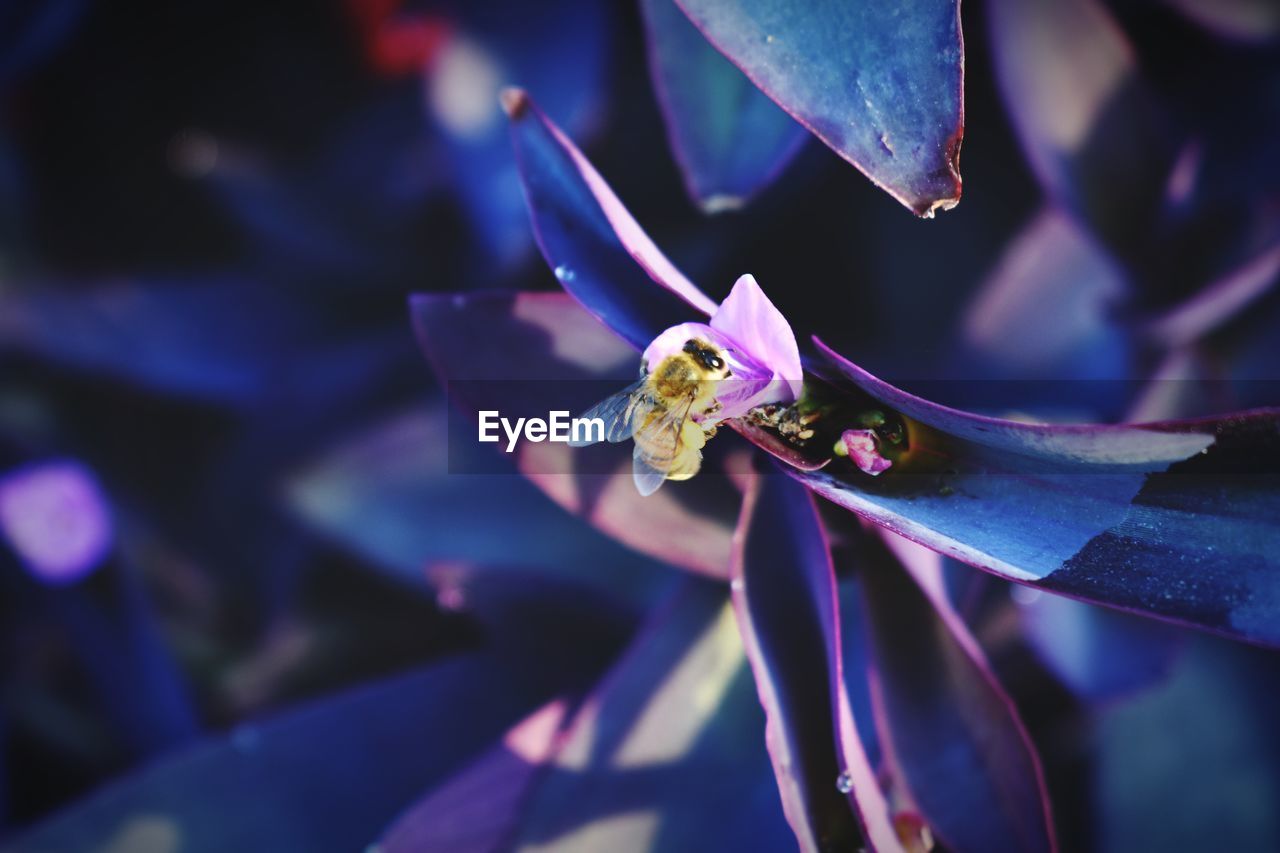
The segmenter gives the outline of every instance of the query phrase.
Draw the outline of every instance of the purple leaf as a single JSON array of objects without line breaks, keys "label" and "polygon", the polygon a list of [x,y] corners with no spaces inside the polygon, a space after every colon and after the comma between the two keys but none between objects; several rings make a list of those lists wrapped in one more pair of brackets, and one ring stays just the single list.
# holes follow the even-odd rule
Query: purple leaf
[{"label": "purple leaf", "polygon": [[456,660],[317,702],[261,722],[241,725],[229,737],[212,740],[138,772],[35,828],[21,840],[24,849],[134,849],[140,838],[165,838],[167,848],[196,852],[241,849],[307,850],[361,849],[414,795],[446,775],[498,735],[539,698],[515,689],[505,669],[485,657]]},{"label": "purple leaf", "polygon": [[1280,662],[1274,654],[1205,637],[1189,637],[1188,649],[1178,658],[1170,678],[1161,686],[1100,708],[1091,725],[1095,759],[1090,796],[1097,832],[1088,848],[1103,851],[1157,850],[1184,853],[1209,849],[1272,851],[1280,834],[1280,815],[1272,805],[1280,800],[1280,737],[1274,721],[1280,717]]},{"label": "purple leaf", "polygon": [[367,384],[398,352],[400,341],[335,340],[322,317],[298,309],[298,294],[259,280],[230,276],[211,276],[185,281],[134,280],[102,281],[83,288],[54,283],[32,283],[0,291],[0,349],[27,353],[94,374],[105,374],[139,386],[189,398],[241,404],[299,402],[319,396],[328,401],[340,392]]},{"label": "purple leaf", "polygon": [[950,556],[1015,581],[1261,643],[1280,644],[1280,595],[1275,558],[1280,546],[1280,410],[1260,410],[1211,419],[1128,426],[1056,426],[1027,424],[977,416],[933,404],[889,386],[823,348],[840,371],[861,390],[908,417],[909,442],[920,450],[914,467],[899,465],[874,480],[833,469],[795,475],[820,494],[900,534]]},{"label": "purple leaf", "polygon": [[807,137],[805,130],[755,87],[740,70],[715,50],[671,0],[645,0],[641,4],[647,27],[649,66],[673,150],[692,198],[709,214],[739,208],[784,168]]},{"label": "purple leaf", "polygon": [[1003,95],[1024,150],[1047,194],[1083,219],[1108,243],[1126,243],[1140,234],[1160,208],[1178,144],[1171,140],[1141,83],[1132,46],[1100,0],[994,0],[988,10],[992,51]]},{"label": "purple leaf", "polygon": [[717,305],[678,271],[652,242],[593,167],[560,129],[550,122],[523,90],[506,90],[503,101],[511,118],[511,131],[533,226],[542,253],[567,292],[637,349],[642,350],[663,330],[689,319],[695,311],[709,316]]},{"label": "purple leaf", "polygon": [[676,0],[696,26],[763,91],[834,150],[915,213],[924,217],[957,204],[961,190],[958,161],[963,129],[963,43],[958,2],[922,0],[894,4],[822,2],[799,4],[777,0],[748,0],[728,5],[710,0]]},{"label": "purple leaf", "polygon": [[1151,322],[1145,331],[1157,342],[1170,348],[1184,346],[1196,342],[1218,328],[1256,302],[1280,284],[1280,245],[1274,245],[1251,259],[1245,264],[1205,287],[1191,298]]},{"label": "purple leaf", "polygon": [[513,848],[544,847],[560,851],[667,850],[734,851],[746,849],[786,849],[789,839],[760,739],[763,721],[751,695],[751,685],[732,611],[722,588],[690,580],[658,611],[627,652],[578,710],[556,755],[526,802],[519,829],[508,838]]},{"label": "purple leaf", "polygon": [[422,68],[426,110],[449,154],[451,176],[473,228],[494,260],[508,265],[527,256],[531,245],[518,175],[497,96],[502,85],[517,84],[541,94],[549,111],[563,120],[571,132],[587,134],[598,124],[607,82],[613,5],[605,0],[548,0],[533,10],[510,4],[464,4],[434,9],[457,14],[455,28],[434,60]]},{"label": "purple leaf", "polygon": [[[613,660],[637,627],[642,607],[658,596],[626,600],[617,591],[595,588],[565,572],[561,577],[544,569],[525,569],[511,565],[489,566],[443,563],[428,567],[425,578],[435,592],[437,604],[444,610],[469,615],[483,627],[487,647],[509,664],[518,680],[528,673],[539,679],[553,672],[558,681],[575,686],[592,682]],[[596,571],[598,586],[614,574],[608,562],[587,565]],[[658,571],[649,572],[655,583],[666,580]]]},{"label": "purple leaf", "polygon": [[739,624],[767,720],[766,736],[785,812],[802,850],[838,849],[858,842],[860,822],[878,850],[898,849],[898,843],[873,772],[857,736],[850,706],[844,699],[839,616],[834,577],[828,547],[810,495],[792,482],[773,473],[752,477],[736,540],[732,593]]},{"label": "purple leaf", "polygon": [[1120,270],[1100,246],[1065,213],[1050,205],[1035,216],[1013,240],[967,310],[963,322],[964,341],[981,356],[984,375],[994,378],[1113,379],[1130,375],[1131,345],[1118,317],[1119,305],[1126,295],[1127,284]]},{"label": "purple leaf", "polygon": [[556,700],[544,706],[509,730],[499,744],[417,803],[391,826],[373,848],[384,853],[421,853],[425,851],[448,851],[452,853],[490,853],[501,849],[517,825],[521,807],[539,778],[544,764],[554,756],[561,728],[569,709],[566,700]]},{"label": "purple leaf", "polygon": [[[464,296],[418,296],[411,307],[421,345],[441,378],[449,383],[454,401],[469,411],[542,412],[557,408],[580,412],[634,378],[640,356],[563,294],[480,294]],[[516,455],[519,468],[557,503],[627,545],[659,560],[716,577],[727,577],[732,532],[741,497],[728,479],[710,472],[644,499],[638,495],[631,479],[631,462],[610,445],[574,449],[562,444],[524,442]],[[483,348],[473,346],[476,340],[487,341]],[[648,290],[661,292],[646,282]]]},{"label": "purple leaf", "polygon": [[[446,413],[442,404],[399,414],[366,428],[293,473],[284,485],[291,512],[321,536],[339,544],[420,590],[425,566],[439,564],[474,566],[504,564],[512,559],[511,541],[520,541],[519,558],[522,568],[561,580],[585,583],[632,600],[644,597],[657,581],[651,562],[634,555],[605,536],[594,533],[553,505],[539,490],[517,474],[467,474],[473,456],[492,456],[487,447],[473,446],[467,455],[465,445],[448,441]],[[495,537],[490,527],[474,523],[477,518],[502,518],[504,537]]]},{"label": "purple leaf", "polygon": [[879,732],[888,757],[928,825],[947,849],[962,851],[1049,851],[1055,849],[1046,788],[1038,758],[1011,700],[996,680],[975,640],[948,603],[943,586],[940,555],[887,533],[888,548],[869,539],[857,576],[862,588],[862,619],[870,636],[871,688]]},{"label": "purple leaf", "polygon": [[1171,464],[1204,450],[1213,442],[1206,425],[1179,430],[1176,425],[1064,425],[1036,424],[972,414],[930,402],[901,390],[865,371],[815,339],[820,351],[847,379],[879,401],[900,413],[948,435],[1004,452],[1022,454],[1050,464],[1088,464],[1133,467]]},{"label": "purple leaf", "polygon": [[1023,635],[1042,663],[1077,696],[1094,701],[1109,699],[1139,690],[1165,678],[1173,667],[1186,636],[1171,626],[1030,589],[1016,588],[1014,599],[1018,607]]},{"label": "purple leaf", "polygon": [[1280,36],[1280,6],[1272,0],[1163,0],[1166,4],[1207,29],[1226,38],[1246,42],[1271,42]]}]

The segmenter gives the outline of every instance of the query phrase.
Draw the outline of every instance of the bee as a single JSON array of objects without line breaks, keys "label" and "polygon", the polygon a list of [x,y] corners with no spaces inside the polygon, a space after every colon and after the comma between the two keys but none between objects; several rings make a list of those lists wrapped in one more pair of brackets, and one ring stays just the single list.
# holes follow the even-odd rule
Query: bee
[{"label": "bee", "polygon": [[[605,424],[604,436],[607,441],[615,443],[634,438],[633,477],[639,492],[646,497],[656,491],[666,479],[683,480],[695,476],[701,465],[701,450],[716,428],[695,420],[715,413],[720,407],[715,398],[717,385],[731,374],[725,352],[704,340],[695,337],[686,342],[681,351],[666,357],[650,371],[643,369],[637,382],[601,402],[584,414],[583,418],[600,418]],[[580,446],[593,442],[583,441],[575,443]]]}]

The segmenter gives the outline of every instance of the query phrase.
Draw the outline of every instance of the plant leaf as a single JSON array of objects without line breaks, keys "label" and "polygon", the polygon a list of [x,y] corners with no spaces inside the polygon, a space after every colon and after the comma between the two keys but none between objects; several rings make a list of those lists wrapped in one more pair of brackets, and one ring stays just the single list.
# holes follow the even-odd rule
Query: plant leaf
[{"label": "plant leaf", "polygon": [[787,165],[807,136],[804,129],[752,84],[748,78],[706,41],[673,0],[644,0],[641,5],[646,25],[650,71],[673,150],[691,196],[708,214],[741,207]]},{"label": "plant leaf", "polygon": [[717,305],[682,274],[650,240],[596,170],[566,136],[538,108],[523,90],[504,91],[504,103],[511,119],[511,131],[534,231],[542,253],[567,292],[637,349],[642,351],[661,331],[691,318],[690,308],[710,316]]},{"label": "plant leaf", "polygon": [[502,667],[483,657],[458,659],[353,691],[237,729],[230,737],[213,740],[146,769],[94,795],[77,806],[39,826],[18,841],[18,849],[66,850],[131,849],[143,839],[166,839],[169,848],[195,853],[241,849],[316,850],[360,850],[412,796],[454,769],[513,722],[536,698],[514,688]]},{"label": "plant leaf", "polygon": [[786,0],[744,0],[730,5],[708,0],[676,0],[697,27],[761,89],[823,141],[917,215],[928,216],[957,204],[961,190],[958,159],[963,130],[963,44],[958,1],[916,0],[896,4],[854,3],[825,0],[797,3]]},{"label": "plant leaf", "polygon": [[862,588],[862,618],[870,637],[871,684],[877,724],[890,761],[901,775],[927,823],[947,848],[959,851],[1049,851],[1055,848],[1046,787],[1037,755],[1013,704],[995,677],[972,635],[946,600],[939,554],[887,533],[889,549],[871,541],[857,576]]},{"label": "plant leaf", "polygon": [[751,682],[724,588],[689,579],[660,610],[577,713],[556,756],[527,802],[519,829],[511,840],[518,849],[568,851],[623,850],[700,850],[785,849],[790,839],[768,771],[768,759],[759,737],[763,722],[751,695]]},{"label": "plant leaf", "polygon": [[[564,294],[475,294],[466,296],[416,296],[411,309],[421,345],[457,403],[469,412],[494,409],[509,417],[542,414],[558,408],[579,413],[633,381],[639,356]],[[519,469],[561,506],[638,551],[674,565],[721,578],[727,576],[731,537],[741,497],[729,478],[717,475],[710,459],[703,475],[643,499],[632,482],[630,457],[611,444],[579,449],[560,444],[523,442],[517,455]],[[647,290],[662,292],[646,282]]]},{"label": "plant leaf", "polygon": [[829,499],[930,548],[1015,581],[1261,643],[1280,644],[1280,583],[1275,560],[1280,544],[1280,410],[1259,410],[1209,419],[1120,426],[1028,424],[973,415],[933,404],[886,384],[818,344],[844,376],[875,399],[920,424],[915,436],[936,456],[921,468],[887,472],[875,482],[833,468],[792,474]]},{"label": "plant leaf", "polygon": [[740,628],[767,720],[766,736],[785,812],[802,851],[840,849],[855,845],[861,835],[859,820],[878,851],[898,849],[898,842],[874,774],[857,735],[851,709],[843,691],[839,611],[830,554],[810,494],[781,476],[769,474],[752,477],[736,537],[732,594]]},{"label": "plant leaf", "polygon": [[1027,157],[1047,194],[1086,221],[1108,245],[1124,245],[1141,238],[1163,202],[1165,185],[1178,147],[1142,85],[1133,47],[1100,0],[994,0],[988,10],[992,52],[1003,96]]}]

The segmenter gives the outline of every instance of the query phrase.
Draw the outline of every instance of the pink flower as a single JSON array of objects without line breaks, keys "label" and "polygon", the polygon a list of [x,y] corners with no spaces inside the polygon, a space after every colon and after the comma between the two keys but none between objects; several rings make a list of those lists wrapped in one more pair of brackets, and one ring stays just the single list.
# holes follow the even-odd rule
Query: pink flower
[{"label": "pink flower", "polygon": [[843,432],[836,450],[838,454],[848,456],[860,470],[875,477],[892,466],[892,462],[881,455],[879,451],[879,440],[874,431],[870,429],[851,429]]},{"label": "pink flower", "polygon": [[730,293],[711,317],[709,323],[687,322],[667,329],[649,344],[643,355],[644,366],[651,371],[666,358],[682,351],[689,339],[700,339],[722,350],[730,372],[729,378],[721,382],[715,397],[722,407],[709,417],[717,421],[743,416],[753,408],[769,403],[788,404],[799,398],[803,384],[803,373],[796,338],[787,320],[765,295],[752,275],[743,275],[738,279]]}]

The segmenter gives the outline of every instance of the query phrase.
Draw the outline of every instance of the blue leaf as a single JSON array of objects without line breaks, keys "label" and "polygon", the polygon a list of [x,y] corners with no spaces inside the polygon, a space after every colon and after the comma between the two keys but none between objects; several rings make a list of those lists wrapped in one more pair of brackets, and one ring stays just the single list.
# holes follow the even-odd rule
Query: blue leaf
[{"label": "blue leaf", "polygon": [[752,478],[737,534],[732,593],[744,642],[768,723],[766,733],[784,809],[802,851],[856,846],[864,830],[878,850],[900,849],[889,813],[848,704],[843,699],[841,620],[830,553],[812,498],[803,489],[772,472]]},{"label": "blue leaf", "polygon": [[676,0],[700,30],[774,100],[833,149],[919,216],[932,216],[935,210],[953,207],[962,192],[957,162],[963,130],[963,43],[958,0],[913,0],[896,3],[852,3],[824,0],[797,3],[786,0],[744,0],[730,5],[711,0]]},{"label": "blue leaf", "polygon": [[714,851],[787,848],[790,839],[769,771],[768,759],[760,734],[763,727],[732,612],[722,587],[690,580],[663,606],[577,714],[558,753],[527,802],[514,845],[541,844],[568,851],[656,849]]},{"label": "blue leaf", "polygon": [[686,279],[648,238],[593,167],[561,131],[551,123],[524,92],[510,90],[503,95],[511,121],[511,131],[535,234],[543,254],[565,290],[638,350],[643,350],[662,330],[696,317],[695,310],[709,316],[717,305]]},{"label": "blue leaf", "polygon": [[974,639],[946,601],[939,555],[903,540],[889,540],[892,551],[865,537],[856,577],[862,589],[860,615],[869,635],[872,694],[888,759],[905,784],[927,824],[947,849],[962,851],[1050,851],[1055,849],[1047,791],[1038,758],[1010,697],[1000,685]]},{"label": "blue leaf", "polygon": [[805,130],[762,93],[736,67],[712,47],[671,0],[644,0],[642,6],[647,26],[650,69],[659,103],[663,110],[670,141],[691,195],[708,214],[740,207],[783,169],[807,137]]},{"label": "blue leaf", "polygon": [[1016,581],[1262,643],[1280,644],[1280,578],[1275,561],[1280,545],[1280,412],[1263,410],[1208,419],[1136,426],[1061,426],[1026,424],[979,417],[926,402],[880,381],[828,351],[840,370],[871,397],[938,433],[908,426],[933,460],[915,468],[889,473],[877,481],[827,470],[794,474],[826,497],[893,530],[948,555]]},{"label": "blue leaf", "polygon": [[537,698],[515,689],[502,668],[487,658],[463,658],[343,694],[261,722],[242,725],[227,738],[213,740],[146,769],[98,793],[18,839],[16,849],[132,849],[148,840],[191,853],[232,850],[343,851],[361,849],[415,794],[445,776],[511,724]]},{"label": "blue leaf", "polygon": [[1280,673],[1275,655],[1205,637],[1193,637],[1166,684],[1100,710],[1093,727],[1096,746],[1095,783],[1091,796],[1098,827],[1091,848],[1108,853],[1141,849],[1188,853],[1207,849],[1273,851],[1280,836],[1280,814],[1273,805],[1280,800],[1280,738],[1274,721],[1280,717]]}]

